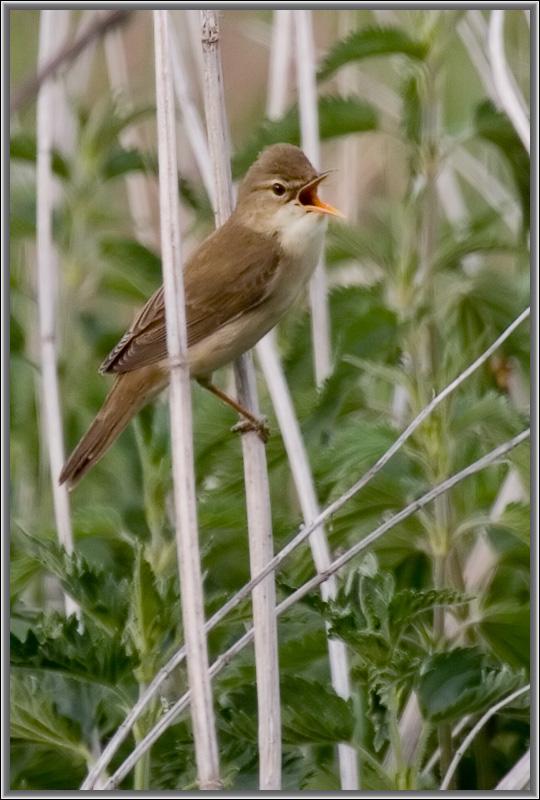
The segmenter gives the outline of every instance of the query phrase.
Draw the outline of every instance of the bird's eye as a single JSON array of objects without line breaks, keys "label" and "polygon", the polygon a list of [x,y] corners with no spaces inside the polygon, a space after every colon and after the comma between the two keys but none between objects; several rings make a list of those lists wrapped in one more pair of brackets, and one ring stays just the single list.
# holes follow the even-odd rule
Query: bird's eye
[{"label": "bird's eye", "polygon": [[272,185],[272,189],[273,193],[277,196],[282,196],[285,192],[285,187],[280,183],[277,183],[277,182]]}]

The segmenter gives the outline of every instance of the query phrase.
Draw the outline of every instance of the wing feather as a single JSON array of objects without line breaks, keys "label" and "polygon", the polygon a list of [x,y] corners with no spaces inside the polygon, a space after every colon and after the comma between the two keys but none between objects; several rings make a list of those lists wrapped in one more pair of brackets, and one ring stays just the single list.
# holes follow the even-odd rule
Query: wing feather
[{"label": "wing feather", "polygon": [[[186,263],[184,277],[187,321],[188,348],[199,342],[246,311],[260,305],[271,296],[273,280],[281,257],[281,249],[275,237],[265,235],[237,223],[232,219],[212,234],[193,254]],[[141,310],[128,330],[99,368],[102,373],[122,373],[165,360],[167,354],[164,294],[161,286]]]}]

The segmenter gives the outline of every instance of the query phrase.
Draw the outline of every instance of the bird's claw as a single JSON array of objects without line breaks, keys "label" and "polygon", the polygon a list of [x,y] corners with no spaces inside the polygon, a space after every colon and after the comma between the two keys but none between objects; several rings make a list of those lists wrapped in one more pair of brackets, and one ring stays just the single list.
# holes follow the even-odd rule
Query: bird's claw
[{"label": "bird's claw", "polygon": [[232,432],[242,435],[248,432],[256,432],[263,443],[266,444],[270,436],[270,430],[266,418],[262,417],[255,421],[244,419],[240,421],[231,428]]}]

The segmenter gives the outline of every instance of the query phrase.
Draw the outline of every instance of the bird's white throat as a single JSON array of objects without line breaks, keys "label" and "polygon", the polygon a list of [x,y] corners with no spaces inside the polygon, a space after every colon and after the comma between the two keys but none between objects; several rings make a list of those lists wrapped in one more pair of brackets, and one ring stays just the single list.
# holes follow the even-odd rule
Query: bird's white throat
[{"label": "bird's white throat", "polygon": [[274,216],[275,228],[280,244],[288,257],[303,262],[307,261],[311,265],[311,271],[317,263],[323,244],[328,222],[327,216],[315,211],[308,211],[300,205],[289,203],[278,210]]}]

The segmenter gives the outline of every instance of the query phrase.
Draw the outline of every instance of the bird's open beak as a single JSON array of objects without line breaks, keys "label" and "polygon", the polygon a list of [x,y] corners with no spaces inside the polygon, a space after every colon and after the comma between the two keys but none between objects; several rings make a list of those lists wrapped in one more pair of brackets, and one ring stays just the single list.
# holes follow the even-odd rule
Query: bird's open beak
[{"label": "bird's open beak", "polygon": [[344,215],[339,210],[321,201],[317,194],[317,187],[328,175],[332,171],[328,171],[319,175],[314,179],[301,188],[296,197],[296,203],[310,211],[314,211],[343,219]]}]

